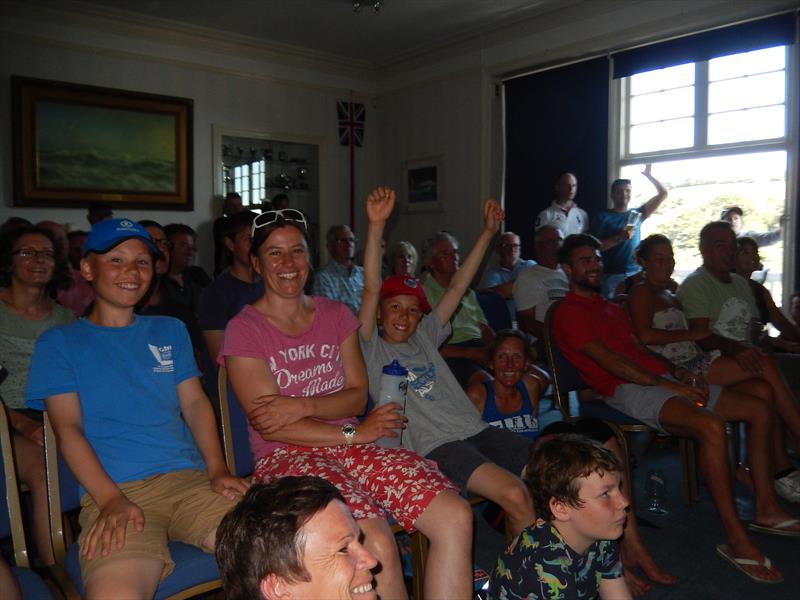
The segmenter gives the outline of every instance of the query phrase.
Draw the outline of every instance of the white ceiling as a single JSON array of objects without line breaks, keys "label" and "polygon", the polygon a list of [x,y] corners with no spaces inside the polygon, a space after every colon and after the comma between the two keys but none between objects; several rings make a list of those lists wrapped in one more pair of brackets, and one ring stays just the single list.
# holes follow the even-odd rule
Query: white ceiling
[{"label": "white ceiling", "polygon": [[143,16],[227,32],[266,42],[279,42],[365,62],[377,66],[387,65],[416,54],[470,38],[573,4],[577,0],[383,0],[383,7],[377,15],[372,11],[371,0],[362,0],[363,7],[359,13],[354,13],[352,0],[84,0],[80,3],[70,2],[67,6],[81,5],[84,12],[139,18]]}]

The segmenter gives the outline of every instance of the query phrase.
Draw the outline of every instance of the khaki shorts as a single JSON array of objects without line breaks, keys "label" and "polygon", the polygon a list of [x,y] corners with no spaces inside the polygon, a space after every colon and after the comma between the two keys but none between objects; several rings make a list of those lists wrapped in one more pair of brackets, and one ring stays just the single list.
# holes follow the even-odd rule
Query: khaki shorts
[{"label": "khaki shorts", "polygon": [[[202,541],[217,528],[223,516],[235,506],[234,502],[212,491],[205,472],[194,470],[182,470],[151,476],[145,479],[119,484],[120,488],[127,498],[141,508],[145,517],[144,531],[138,533],[130,521],[127,526],[124,548],[117,550],[113,545],[110,553],[107,557],[95,556],[91,561],[80,555],[81,576],[85,586],[94,571],[112,561],[130,559],[163,560],[164,564],[161,580],[167,577],[175,567],[167,547],[168,541],[178,541],[198,547],[209,553],[214,550],[201,547]],[[85,494],[81,500],[79,549],[84,548],[86,533],[99,514],[99,510],[89,494]]]}]

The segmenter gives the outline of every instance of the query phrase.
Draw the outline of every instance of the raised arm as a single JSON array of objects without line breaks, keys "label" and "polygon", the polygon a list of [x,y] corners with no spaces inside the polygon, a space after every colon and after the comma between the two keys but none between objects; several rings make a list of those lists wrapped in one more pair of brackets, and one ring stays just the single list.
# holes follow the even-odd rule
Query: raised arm
[{"label": "raised arm", "polygon": [[381,285],[381,251],[380,247],[385,225],[393,210],[396,198],[394,190],[386,187],[377,187],[367,196],[366,207],[368,222],[368,228],[364,259],[364,286],[359,316],[361,337],[366,341],[370,341],[376,327],[376,321]]},{"label": "raised arm", "polygon": [[687,330],[667,330],[657,329],[652,326],[653,318],[655,310],[653,296],[646,283],[640,283],[631,288],[628,297],[628,308],[635,333],[641,342],[648,345],[662,345],[686,341],[697,341],[707,336],[710,332],[701,329]]},{"label": "raised arm", "polygon": [[503,211],[495,200],[485,200],[483,207],[483,228],[477,240],[463,263],[453,277],[445,293],[435,309],[436,317],[441,325],[447,323],[459,305],[464,294],[467,290],[478,269],[491,240],[498,230],[503,217]]},{"label": "raised arm", "polygon": [[87,491],[101,512],[89,528],[83,551],[84,556],[90,559],[98,555],[107,556],[113,547],[120,550],[124,547],[127,522],[133,520],[135,530],[140,533],[144,527],[144,514],[139,506],[130,501],[106,472],[95,452],[84,435],[81,410],[78,394],[73,392],[49,397],[44,402],[57,439],[59,450],[67,465],[80,483]]},{"label": "raised arm", "polygon": [[[278,385],[265,360],[258,358],[227,356],[225,361],[229,379],[237,398],[250,423],[263,439],[307,446],[330,446],[342,444],[343,439],[340,426],[323,423],[315,419],[336,419],[355,416],[363,412],[366,404],[367,390],[367,378],[356,332],[354,332],[339,346],[345,375],[343,389],[325,396],[305,397],[291,397],[281,395]],[[356,442],[371,441],[359,439],[357,431]]]},{"label": "raised arm", "polygon": [[656,189],[657,193],[644,204],[642,208],[642,220],[646,219],[653,214],[667,197],[668,193],[666,189],[652,174],[651,171],[652,166],[649,162],[642,173],[653,185]]}]

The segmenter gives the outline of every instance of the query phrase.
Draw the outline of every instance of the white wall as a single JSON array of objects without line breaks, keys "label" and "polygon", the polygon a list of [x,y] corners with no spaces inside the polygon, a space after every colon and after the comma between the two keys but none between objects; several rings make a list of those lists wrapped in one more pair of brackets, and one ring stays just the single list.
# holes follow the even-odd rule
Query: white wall
[{"label": "white wall", "polygon": [[357,193],[363,195],[366,181],[373,181],[377,114],[371,107],[372,72],[362,69],[354,69],[273,63],[260,56],[211,50],[199,39],[194,50],[182,44],[171,43],[169,31],[143,40],[136,31],[111,30],[53,13],[21,14],[14,6],[0,5],[0,80],[6,93],[0,93],[0,122],[5,133],[0,142],[0,222],[14,214],[35,221],[50,219],[86,230],[85,209],[63,208],[25,208],[13,207],[9,77],[17,75],[183,97],[194,99],[194,211],[188,212],[131,210],[118,209],[115,214],[135,219],[152,218],[163,223],[184,222],[200,230],[200,264],[211,267],[210,223],[219,211],[218,202],[212,207],[212,125],[267,132],[280,136],[310,138],[320,143],[321,228],[348,219],[349,175],[349,150],[338,145],[335,100],[348,98],[352,90],[356,90],[354,99],[368,104],[365,146],[356,150]]}]

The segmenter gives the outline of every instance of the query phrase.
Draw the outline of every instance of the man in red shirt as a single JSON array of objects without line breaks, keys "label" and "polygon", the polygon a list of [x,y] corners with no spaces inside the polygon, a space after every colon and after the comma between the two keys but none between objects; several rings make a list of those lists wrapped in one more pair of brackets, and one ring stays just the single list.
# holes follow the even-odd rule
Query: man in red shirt
[{"label": "man in red shirt", "polygon": [[772,485],[770,445],[775,411],[765,400],[727,388],[707,385],[687,371],[662,361],[649,354],[635,336],[629,319],[624,311],[602,297],[602,263],[598,239],[585,234],[568,236],[561,249],[559,258],[570,281],[570,291],[556,310],[553,320],[553,333],[564,355],[579,371],[583,381],[605,397],[608,405],[663,432],[695,439],[698,443],[700,468],[723,524],[728,543],[717,546],[718,553],[752,579],[765,583],[782,582],[782,575],[753,543],[737,515],[731,478],[726,454],[725,421],[743,421],[748,426],[748,463],[751,468],[755,498],[755,519],[749,528],[780,535],[800,536],[800,523],[781,508]]}]

